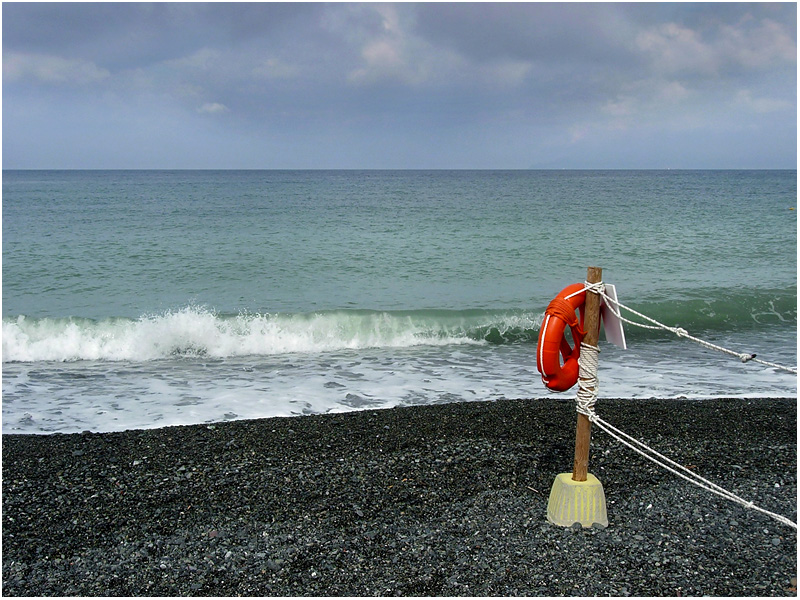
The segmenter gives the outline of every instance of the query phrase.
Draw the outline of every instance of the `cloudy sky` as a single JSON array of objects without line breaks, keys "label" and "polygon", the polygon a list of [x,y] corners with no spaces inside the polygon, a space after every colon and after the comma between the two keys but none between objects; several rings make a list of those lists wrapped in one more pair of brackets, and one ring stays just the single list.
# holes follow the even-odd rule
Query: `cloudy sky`
[{"label": "cloudy sky", "polygon": [[10,3],[2,3],[3,78],[2,83],[3,168],[795,168],[797,160],[796,4],[669,3],[665,4],[411,3],[388,4]]}]

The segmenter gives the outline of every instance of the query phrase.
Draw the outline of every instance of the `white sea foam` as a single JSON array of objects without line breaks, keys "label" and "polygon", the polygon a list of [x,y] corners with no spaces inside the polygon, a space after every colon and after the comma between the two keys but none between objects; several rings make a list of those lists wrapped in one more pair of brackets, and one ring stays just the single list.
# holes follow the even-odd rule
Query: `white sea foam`
[{"label": "white sea foam", "polygon": [[372,348],[399,348],[425,345],[482,344],[481,332],[496,329],[499,336],[510,330],[539,327],[537,316],[521,314],[483,314],[465,316],[455,312],[450,316],[369,311],[332,311],[304,314],[242,314],[234,316],[221,316],[203,307],[188,306],[180,310],[144,316],[136,320],[122,319],[93,320],[87,319],[31,319],[24,316],[3,320],[2,339],[3,362],[99,360],[118,361],[130,360],[146,361],[184,355],[220,358],[227,357]]},{"label": "white sea foam", "polygon": [[[796,214],[785,209],[796,200],[796,172],[467,172],[12,172],[3,173],[3,431],[28,432],[102,430],[444,402],[548,395],[536,371],[535,349],[541,314],[556,291],[586,275],[575,257],[594,256],[625,304],[663,322],[722,345],[788,366],[797,364]],[[602,346],[600,397],[796,396],[796,377],[664,338],[665,333],[625,328],[629,352]],[[571,252],[563,252],[564,232],[570,232],[572,216],[557,207],[590,197],[595,222],[603,224],[603,237],[570,238]]]},{"label": "white sea foam", "polygon": [[[150,361],[86,361],[55,363],[5,363],[3,377],[3,431],[33,433],[119,430],[242,419],[324,413],[459,401],[490,401],[505,398],[533,398],[550,396],[537,373],[533,344],[491,345],[456,345],[361,349],[221,358],[182,356]],[[645,398],[676,398],[796,396],[796,376],[698,349],[686,351],[685,343],[679,341],[636,347],[625,352],[602,343],[599,411],[604,397]],[[567,400],[575,397],[573,389],[561,395]]]}]

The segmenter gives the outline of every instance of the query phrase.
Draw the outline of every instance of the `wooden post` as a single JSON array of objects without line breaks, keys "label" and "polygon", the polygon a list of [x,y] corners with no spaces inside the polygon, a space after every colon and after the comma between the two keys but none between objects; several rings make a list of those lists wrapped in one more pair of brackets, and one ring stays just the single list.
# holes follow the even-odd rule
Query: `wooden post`
[{"label": "wooden post", "polygon": [[[582,482],[587,480],[591,431],[591,423],[586,415],[578,413],[577,420],[574,462],[572,480]],[[586,291],[584,329],[586,333],[583,341],[588,345],[597,346],[599,338],[600,326],[600,316],[601,296],[594,292]],[[591,283],[597,283],[602,281],[602,269],[597,267],[588,267],[586,282]]]},{"label": "wooden post", "polygon": [[[565,527],[573,527],[577,522],[583,527],[592,527],[595,523],[603,527],[608,527],[607,508],[602,484],[595,475],[588,473],[588,463],[591,429],[591,422],[587,416],[578,413],[576,433],[574,466],[573,473],[561,473],[556,476],[548,499],[547,520],[552,524]],[[584,304],[584,342],[596,348],[599,336],[601,296],[594,292],[587,292]],[[579,376],[584,375],[582,383],[586,391],[597,392],[589,386],[597,386],[596,361],[592,361],[593,365],[587,368],[580,369]],[[589,284],[602,282],[602,269],[589,266],[586,280]],[[581,403],[590,402],[594,393],[586,398],[584,393],[578,393]]]}]

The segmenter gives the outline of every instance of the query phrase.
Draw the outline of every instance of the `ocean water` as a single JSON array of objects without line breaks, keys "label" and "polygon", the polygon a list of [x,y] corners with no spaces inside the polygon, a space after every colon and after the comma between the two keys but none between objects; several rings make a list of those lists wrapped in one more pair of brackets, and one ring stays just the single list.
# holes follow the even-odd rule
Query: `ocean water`
[{"label": "ocean water", "polygon": [[[587,265],[603,267],[605,282],[615,284],[621,302],[647,315],[720,345],[794,368],[797,363],[797,171],[3,171],[2,432],[102,431],[448,402],[549,397],[536,368],[536,343],[544,309],[559,289],[585,278]],[[601,340],[599,412],[603,396],[633,398],[796,397],[797,376],[713,352],[667,333],[626,326],[627,351]]]}]

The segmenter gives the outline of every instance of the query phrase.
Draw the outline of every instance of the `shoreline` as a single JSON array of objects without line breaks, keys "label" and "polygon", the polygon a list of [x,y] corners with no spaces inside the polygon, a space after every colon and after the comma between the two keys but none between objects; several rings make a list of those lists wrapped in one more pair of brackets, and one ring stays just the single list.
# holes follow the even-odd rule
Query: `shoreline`
[{"label": "shoreline", "polygon": [[[204,427],[243,421],[254,422],[275,419],[285,419],[339,415],[372,411],[393,410],[450,404],[471,403],[488,403],[509,401],[508,397],[485,400],[464,400],[440,401],[429,404],[378,405],[361,407],[337,407],[317,412],[293,412],[289,414],[284,413],[258,416],[243,416],[239,415],[229,418],[211,419],[203,421],[185,422],[177,421],[169,422],[155,421],[151,423],[132,426],[124,429],[104,429],[88,426],[80,430],[76,428],[68,431],[58,430],[28,430],[12,429],[0,431],[1,436],[29,435],[38,436],[98,434],[102,435],[166,429],[177,427]],[[635,403],[662,402],[682,402],[705,403],[717,401],[791,401],[798,402],[798,394],[766,395],[762,394],[736,395],[687,396],[683,394],[678,396],[647,397],[647,398],[618,396],[598,399],[598,406],[608,399],[613,402],[624,401]],[[526,402],[575,402],[574,392],[560,395],[551,394],[526,398]]]},{"label": "shoreline", "polygon": [[[245,595],[250,596],[481,595],[714,595],[735,596],[796,595],[796,530],[696,487],[653,465],[600,431],[593,432],[589,470],[603,482],[608,508],[609,528],[575,530],[546,523],[547,496],[555,475],[572,469],[575,418],[572,398],[469,402],[227,422],[105,433],[3,434],[3,595]],[[597,412],[610,423],[721,486],[766,509],[797,521],[797,398],[699,400],[598,400]]]}]

